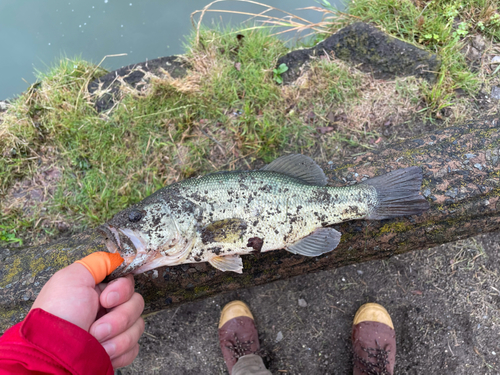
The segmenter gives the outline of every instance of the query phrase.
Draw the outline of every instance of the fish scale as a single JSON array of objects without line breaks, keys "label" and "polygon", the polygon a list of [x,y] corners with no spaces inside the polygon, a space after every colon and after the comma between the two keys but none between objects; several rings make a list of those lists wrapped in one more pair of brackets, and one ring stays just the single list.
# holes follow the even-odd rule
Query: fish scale
[{"label": "fish scale", "polygon": [[267,251],[284,248],[293,253],[308,256],[317,256],[333,250],[340,242],[341,234],[329,225],[356,219],[382,219],[406,215],[418,214],[428,209],[429,203],[419,194],[422,178],[421,168],[413,167],[397,170],[353,186],[343,187],[326,187],[326,178],[321,168],[309,157],[302,155],[289,155],[277,159],[258,171],[220,172],[179,182],[159,190],[136,205],[119,213],[111,221],[100,227],[110,252],[119,251],[126,261],[113,273],[112,278],[131,273],[139,273],[162,266],[170,266],[187,263],[206,262],[223,271],[242,272],[242,262],[240,256],[255,251]]},{"label": "fish scale", "polygon": [[[211,222],[231,218],[241,218],[247,222],[247,233],[235,246],[245,248],[248,238],[257,237],[265,239],[262,251],[280,249],[296,241],[310,233],[313,229],[345,221],[361,218],[367,215],[371,207],[376,205],[376,190],[366,184],[352,187],[322,187],[306,185],[301,181],[280,173],[264,171],[252,171],[250,172],[233,172],[212,174],[199,179],[188,180],[182,183],[182,196],[196,203],[202,208],[203,214],[202,226],[206,226]],[[233,244],[220,243],[203,245],[200,239],[197,243],[201,252],[213,245],[225,248],[222,253],[230,252]]]}]

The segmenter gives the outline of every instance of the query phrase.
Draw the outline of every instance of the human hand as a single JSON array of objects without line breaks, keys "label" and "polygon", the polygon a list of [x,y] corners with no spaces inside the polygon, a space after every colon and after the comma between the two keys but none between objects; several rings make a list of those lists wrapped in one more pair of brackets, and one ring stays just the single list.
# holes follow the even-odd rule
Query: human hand
[{"label": "human hand", "polygon": [[32,309],[39,308],[70,322],[89,332],[101,343],[110,357],[114,368],[122,367],[132,363],[139,351],[138,340],[144,330],[144,321],[140,316],[144,307],[143,297],[134,292],[134,281],[131,275],[114,280],[107,284],[100,283],[106,275],[111,273],[120,263],[103,269],[103,264],[108,256],[102,258],[94,253],[82,260],[82,262],[90,258],[91,262],[81,263],[74,263],[54,274],[44,286],[33,304]]}]

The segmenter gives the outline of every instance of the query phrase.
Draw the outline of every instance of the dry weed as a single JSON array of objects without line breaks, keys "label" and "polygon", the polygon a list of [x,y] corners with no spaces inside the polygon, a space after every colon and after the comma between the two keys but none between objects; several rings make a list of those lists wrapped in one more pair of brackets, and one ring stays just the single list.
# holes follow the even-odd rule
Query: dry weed
[{"label": "dry weed", "polygon": [[[317,106],[322,106],[336,117],[342,116],[342,128],[361,131],[371,130],[389,124],[399,124],[409,120],[415,113],[418,105],[419,89],[419,81],[414,77],[397,78],[393,80],[375,80],[371,74],[362,72],[342,61],[331,57],[319,63],[313,63],[310,68],[304,71],[297,80],[295,85],[283,87],[282,92],[289,105],[295,105],[304,98],[323,98],[326,92],[331,91],[333,86],[337,85],[336,89],[345,100],[340,100],[332,104],[331,100],[313,101]],[[343,80],[338,77],[333,77],[324,64],[335,64],[348,77]]]},{"label": "dry weed", "polygon": [[[269,5],[254,1],[248,0],[216,0],[208,4],[201,10],[197,10],[191,14],[191,21],[197,32],[196,37],[196,45],[199,41],[200,31],[203,19],[207,12],[224,13],[236,14],[249,16],[248,22],[252,20],[260,24],[250,28],[259,28],[267,26],[282,28],[285,30],[277,31],[274,35],[278,35],[290,32],[295,32],[299,33],[305,31],[310,31],[310,33],[302,36],[303,38],[315,34],[325,34],[330,30],[333,24],[338,24],[336,18],[344,14],[341,12],[336,12],[322,8],[316,7],[301,8],[305,10],[310,9],[318,11],[325,15],[321,22],[314,23],[294,14]],[[229,1],[236,1],[255,5],[264,9],[260,12],[256,13],[212,8],[215,4]],[[274,11],[284,15],[280,17],[272,16],[268,14]],[[199,19],[195,22],[195,16],[199,14]]]}]

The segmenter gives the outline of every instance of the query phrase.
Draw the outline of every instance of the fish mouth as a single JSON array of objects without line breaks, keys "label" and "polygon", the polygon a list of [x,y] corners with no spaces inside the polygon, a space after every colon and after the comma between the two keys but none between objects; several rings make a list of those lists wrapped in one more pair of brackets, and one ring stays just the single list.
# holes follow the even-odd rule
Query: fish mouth
[{"label": "fish mouth", "polygon": [[148,247],[147,242],[141,233],[127,228],[117,228],[109,224],[105,224],[98,228],[99,230],[106,235],[105,244],[109,252],[114,253],[118,252],[124,260],[122,264],[108,277],[110,280],[122,276],[132,273],[140,268],[149,261],[155,258],[158,252]]}]

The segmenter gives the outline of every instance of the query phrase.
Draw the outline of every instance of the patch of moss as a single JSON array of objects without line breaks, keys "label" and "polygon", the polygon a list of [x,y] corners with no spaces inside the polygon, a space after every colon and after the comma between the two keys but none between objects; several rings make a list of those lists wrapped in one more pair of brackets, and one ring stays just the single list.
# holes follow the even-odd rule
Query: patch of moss
[{"label": "patch of moss", "polygon": [[3,278],[3,282],[0,285],[2,288],[11,283],[18,276],[19,276],[22,270],[20,258],[15,258],[13,262],[9,267],[7,275]]},{"label": "patch of moss", "polygon": [[194,293],[197,297],[206,294],[210,289],[210,287],[208,286],[199,286],[194,288]]},{"label": "patch of moss", "polygon": [[384,225],[379,231],[379,235],[382,235],[388,233],[394,232],[399,233],[407,231],[413,227],[406,223],[401,221],[396,221],[398,222],[389,223]]}]

